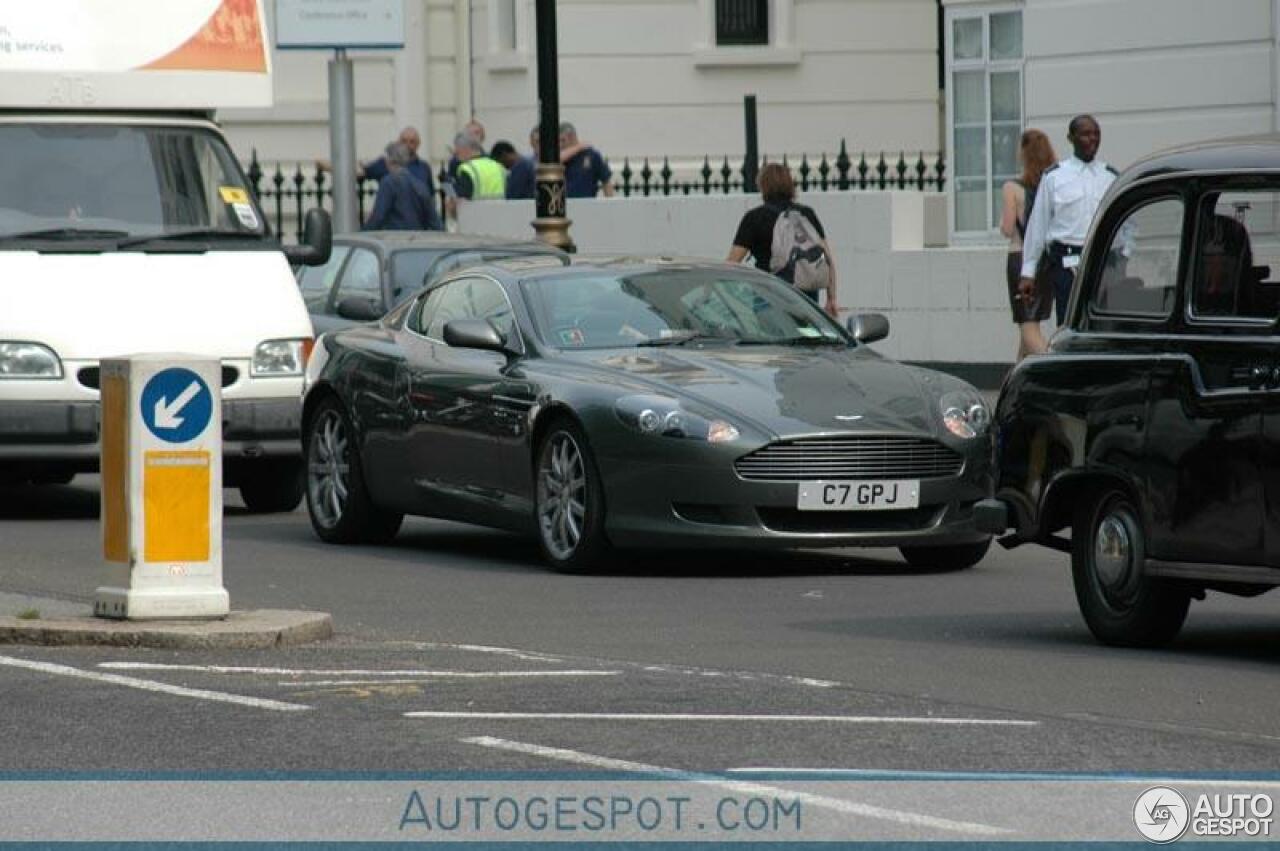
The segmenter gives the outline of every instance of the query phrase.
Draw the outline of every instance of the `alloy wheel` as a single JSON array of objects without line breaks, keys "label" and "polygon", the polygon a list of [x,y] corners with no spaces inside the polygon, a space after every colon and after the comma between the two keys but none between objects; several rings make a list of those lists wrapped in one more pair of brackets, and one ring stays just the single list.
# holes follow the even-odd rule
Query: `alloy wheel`
[{"label": "alloy wheel", "polygon": [[570,434],[562,431],[556,433],[547,441],[541,454],[538,476],[538,517],[540,534],[547,549],[556,559],[569,559],[581,544],[585,527],[588,494],[586,469],[581,449]]},{"label": "alloy wheel", "polygon": [[325,528],[334,528],[342,519],[346,510],[350,484],[349,442],[344,422],[339,411],[331,409],[323,412],[313,427],[309,450],[307,483],[309,499],[316,519]]}]

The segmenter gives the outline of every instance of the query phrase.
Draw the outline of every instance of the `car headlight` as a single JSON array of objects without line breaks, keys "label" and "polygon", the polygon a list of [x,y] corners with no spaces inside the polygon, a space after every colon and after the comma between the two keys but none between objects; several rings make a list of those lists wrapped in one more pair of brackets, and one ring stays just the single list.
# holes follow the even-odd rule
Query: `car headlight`
[{"label": "car headlight", "polygon": [[623,423],[645,435],[702,440],[713,443],[731,442],[739,437],[739,430],[732,424],[723,420],[703,417],[683,409],[677,400],[658,396],[637,395],[620,398],[615,406],[615,411]]},{"label": "car headlight", "polygon": [[964,392],[953,392],[942,396],[940,407],[943,424],[950,433],[961,439],[973,439],[986,433],[991,421],[990,412],[983,400],[975,394]]},{"label": "car headlight", "polygon": [[307,358],[312,348],[313,339],[299,339],[269,340],[261,343],[256,347],[251,364],[251,375],[255,377],[269,377],[302,375],[305,367]]},{"label": "car headlight", "polygon": [[60,379],[63,374],[61,362],[52,349],[40,344],[25,342],[0,342],[0,379]]}]

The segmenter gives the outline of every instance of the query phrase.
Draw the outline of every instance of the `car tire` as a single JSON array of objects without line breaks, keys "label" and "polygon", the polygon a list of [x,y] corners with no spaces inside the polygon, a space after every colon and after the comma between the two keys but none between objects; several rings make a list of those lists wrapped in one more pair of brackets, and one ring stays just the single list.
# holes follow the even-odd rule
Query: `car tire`
[{"label": "car tire", "polygon": [[558,420],[549,427],[539,441],[534,461],[535,490],[534,517],[539,545],[547,562],[556,571],[566,573],[586,573],[600,567],[611,549],[604,530],[606,510],[602,483],[585,434],[577,424],[567,418]]},{"label": "car tire", "polygon": [[305,482],[306,502],[313,530],[322,541],[338,544],[384,543],[394,538],[403,522],[403,514],[379,508],[368,495],[359,455],[354,445],[350,419],[338,399],[330,397],[321,403],[310,421],[305,448],[307,460]]},{"label": "car tire", "polygon": [[290,460],[284,461],[275,460],[258,462],[245,472],[238,485],[240,495],[248,510],[254,513],[280,513],[294,511],[302,501],[304,485],[302,460]]},{"label": "car tire", "polygon": [[1144,576],[1145,534],[1139,513],[1131,498],[1119,490],[1107,489],[1078,507],[1073,525],[1072,558],[1073,585],[1082,614],[1090,630],[1098,640],[1108,645],[1138,647],[1157,647],[1168,643],[1177,635],[1186,617],[1190,600],[1189,592],[1170,581]]},{"label": "car tire", "polygon": [[931,546],[905,546],[900,548],[901,555],[912,567],[927,569],[931,568],[942,571],[957,571],[972,567],[980,562],[988,552],[991,541],[989,538],[977,543]]}]

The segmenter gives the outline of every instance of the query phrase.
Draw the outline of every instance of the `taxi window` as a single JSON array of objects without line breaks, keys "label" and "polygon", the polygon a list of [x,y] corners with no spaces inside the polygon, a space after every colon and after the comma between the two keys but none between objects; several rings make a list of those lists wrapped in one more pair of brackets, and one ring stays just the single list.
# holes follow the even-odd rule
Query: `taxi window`
[{"label": "taxi window", "polygon": [[1271,321],[1280,316],[1280,219],[1280,191],[1236,191],[1210,194],[1201,206],[1196,234],[1197,255],[1193,270],[1191,313],[1195,319],[1255,319]]},{"label": "taxi window", "polygon": [[1094,313],[1148,318],[1164,318],[1170,315],[1175,299],[1180,258],[1184,205],[1180,198],[1162,198],[1147,203],[1131,211],[1113,233],[1106,249],[1101,276],[1092,296],[1091,307]]}]

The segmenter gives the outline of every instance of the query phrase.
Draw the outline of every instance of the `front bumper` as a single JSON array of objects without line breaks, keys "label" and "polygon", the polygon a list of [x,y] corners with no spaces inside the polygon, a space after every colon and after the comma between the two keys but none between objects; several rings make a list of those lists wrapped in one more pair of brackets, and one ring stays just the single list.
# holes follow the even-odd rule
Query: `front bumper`
[{"label": "front bumper", "polygon": [[874,511],[801,511],[796,508],[799,483],[747,480],[717,465],[638,464],[619,458],[600,460],[607,507],[607,534],[615,545],[631,547],[731,547],[735,545],[782,549],[802,548],[932,546],[981,542],[990,536],[974,525],[974,505],[991,496],[992,481],[983,462],[975,458],[956,476],[920,480],[920,506],[915,509]]},{"label": "front bumper", "polygon": [[[100,408],[98,402],[4,401],[0,407],[0,466],[40,464],[62,462],[82,471],[96,470],[99,456],[99,430]],[[223,455],[225,460],[296,457],[301,455],[300,436],[301,401],[290,399],[223,400]]]}]

